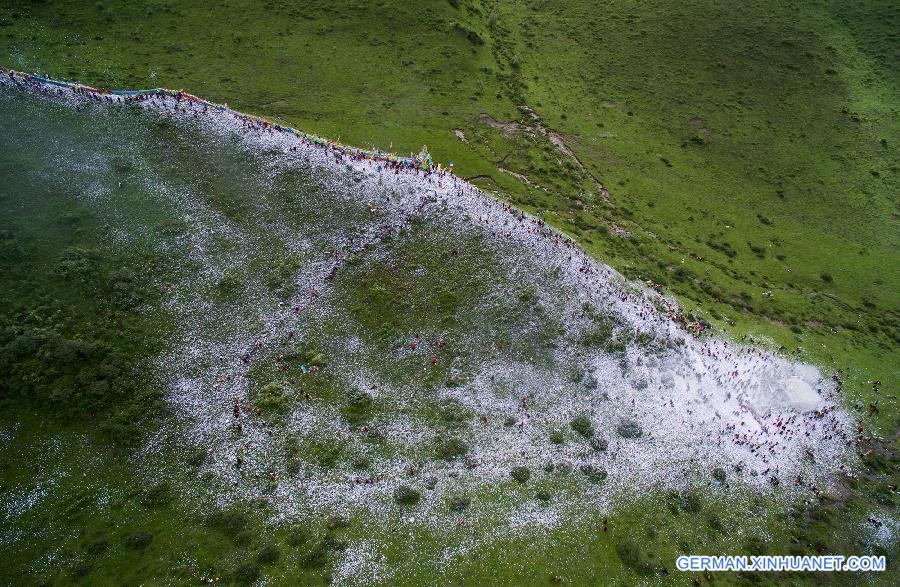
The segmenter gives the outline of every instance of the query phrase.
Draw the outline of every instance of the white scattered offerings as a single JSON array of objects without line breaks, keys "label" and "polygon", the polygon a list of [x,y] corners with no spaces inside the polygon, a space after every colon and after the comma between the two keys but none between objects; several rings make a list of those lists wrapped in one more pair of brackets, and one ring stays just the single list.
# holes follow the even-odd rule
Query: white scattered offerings
[{"label": "white scattered offerings", "polygon": [[[825,487],[830,474],[848,473],[854,424],[832,382],[808,365],[793,363],[768,350],[743,345],[715,336],[694,337],[678,320],[677,303],[591,259],[573,243],[538,220],[500,202],[453,176],[383,168],[383,163],[338,157],[331,151],[282,132],[250,124],[234,112],[199,111],[189,103],[156,97],[138,104],[199,126],[212,137],[238,137],[248,151],[267,153],[271,175],[296,164],[311,165],[328,186],[327,195],[353,210],[368,206],[380,212],[329,233],[326,221],[315,239],[274,223],[268,229],[309,258],[297,274],[296,299],[282,305],[263,291],[249,291],[245,299],[261,326],[252,327],[195,295],[194,280],[218,279],[229,264],[240,266],[242,251],[258,244],[222,216],[202,207],[194,195],[157,188],[159,200],[196,227],[188,243],[189,257],[203,269],[173,290],[170,307],[183,328],[171,352],[159,358],[160,371],[168,377],[168,400],[181,418],[189,441],[210,451],[205,467],[221,482],[215,498],[222,504],[252,496],[267,499],[280,520],[321,513],[363,511],[372,521],[451,527],[457,518],[446,507],[450,496],[464,491],[474,497],[470,514],[509,520],[508,532],[553,526],[578,512],[645,494],[648,488],[677,489],[724,485],[713,469],[722,468],[726,484],[792,493]],[[390,459],[374,457],[364,483],[348,465],[325,468],[305,463],[296,475],[284,475],[278,444],[280,433],[243,414],[241,435],[234,435],[233,398],[248,401],[250,365],[293,330],[301,337],[307,324],[343,314],[327,276],[342,265],[332,252],[360,250],[375,256],[384,235],[409,225],[414,216],[436,233],[460,235],[481,231],[516,283],[533,286],[537,300],[561,323],[567,336],[578,337],[592,328],[591,314],[614,317],[614,334],[632,336],[622,352],[560,345],[554,351],[554,368],[489,356],[460,386],[438,389],[437,398],[453,398],[475,414],[462,429],[470,450],[467,458],[444,464],[415,449],[440,441],[426,423],[410,416],[384,417],[376,423],[398,456]],[[365,346],[348,324],[344,356],[333,357],[328,368],[340,372],[349,387],[372,387],[380,401],[401,401],[405,390],[382,381],[356,358]],[[353,439],[356,434],[333,408],[302,403],[290,417],[287,427],[302,438]],[[577,491],[555,499],[551,510],[524,504],[509,476],[513,466],[529,467],[532,478],[567,474]],[[366,542],[350,549],[335,577],[340,580],[365,571],[376,577],[382,572],[381,555]],[[423,496],[413,513],[394,504],[392,495],[401,483],[416,488]],[[585,414],[595,427],[594,444],[571,433],[571,420]],[[235,259],[216,259],[212,253],[217,238],[234,243]],[[547,439],[551,430],[564,430],[571,438],[556,445]],[[583,374],[574,380],[562,367],[578,369]],[[274,470],[274,484],[263,483]]]}]

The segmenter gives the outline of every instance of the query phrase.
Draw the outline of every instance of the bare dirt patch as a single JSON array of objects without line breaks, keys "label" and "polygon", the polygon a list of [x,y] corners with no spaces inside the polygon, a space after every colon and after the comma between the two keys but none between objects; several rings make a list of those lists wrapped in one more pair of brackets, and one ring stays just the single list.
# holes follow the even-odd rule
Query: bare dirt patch
[{"label": "bare dirt patch", "polygon": [[[600,181],[589,171],[578,157],[567,144],[562,134],[546,126],[540,116],[534,110],[527,106],[521,106],[520,109],[532,122],[528,124],[513,121],[507,122],[498,121],[492,116],[484,112],[479,116],[478,122],[499,130],[506,135],[526,131],[537,132],[547,137],[550,142],[563,154],[576,163],[579,169],[589,177],[595,184],[600,194],[607,203],[611,203],[610,193]],[[500,170],[506,173],[512,173],[508,170]]]}]

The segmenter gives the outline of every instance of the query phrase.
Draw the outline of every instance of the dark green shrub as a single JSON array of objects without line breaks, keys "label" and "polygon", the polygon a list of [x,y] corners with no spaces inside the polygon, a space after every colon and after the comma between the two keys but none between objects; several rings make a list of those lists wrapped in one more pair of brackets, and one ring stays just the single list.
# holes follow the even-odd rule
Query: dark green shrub
[{"label": "dark green shrub", "polygon": [[702,509],[702,503],[698,495],[694,493],[687,493],[680,496],[679,506],[681,510],[690,513],[699,513]]},{"label": "dark green shrub", "polygon": [[257,561],[262,564],[274,564],[280,557],[280,550],[274,545],[271,544],[264,547],[258,554]]},{"label": "dark green shrub", "polygon": [[345,550],[349,546],[349,542],[330,533],[328,533],[323,540],[324,547],[331,551],[338,551]]},{"label": "dark green shrub", "polygon": [[148,532],[144,531],[136,531],[124,536],[123,543],[125,547],[134,550],[143,550],[149,546],[153,539],[153,535]]},{"label": "dark green shrub", "polygon": [[110,274],[109,279],[109,287],[111,291],[111,299],[119,308],[127,310],[136,308],[144,302],[145,295],[138,276],[126,270],[119,270]]},{"label": "dark green shrub", "polygon": [[86,576],[90,574],[93,570],[93,565],[90,561],[86,560],[82,560],[77,563],[73,569],[72,574],[77,578],[81,578]]},{"label": "dark green shrub", "polygon": [[158,507],[166,505],[171,502],[173,498],[173,493],[169,481],[163,481],[150,488],[144,495],[140,503],[146,507]]},{"label": "dark green shrub", "polygon": [[405,505],[415,505],[420,501],[421,497],[420,492],[406,485],[401,485],[396,488],[393,494],[394,499],[398,504]]},{"label": "dark green shrub", "polygon": [[767,544],[765,540],[758,536],[750,536],[744,546],[747,553],[752,556],[761,556],[767,553]]},{"label": "dark green shrub", "polygon": [[330,531],[344,529],[350,526],[350,520],[348,517],[341,515],[335,515],[328,518],[326,525],[326,529]]},{"label": "dark green shrub", "polygon": [[529,480],[531,475],[530,471],[527,467],[521,466],[516,466],[511,470],[510,475],[512,479],[519,483],[524,484]]},{"label": "dark green shrub", "polygon": [[467,510],[471,503],[471,498],[463,494],[451,496],[449,503],[449,509],[454,512],[458,513]]},{"label": "dark green shrub", "polygon": [[84,550],[89,554],[95,556],[99,555],[106,551],[109,547],[109,541],[104,537],[100,538],[92,541],[85,545]]},{"label": "dark green shrub", "polygon": [[469,448],[466,442],[459,438],[454,437],[448,439],[445,441],[438,444],[436,448],[436,454],[437,458],[450,461],[465,455]]},{"label": "dark green shrub", "polygon": [[295,525],[288,530],[286,541],[291,547],[298,547],[303,545],[309,540],[309,533],[306,528],[298,525]]},{"label": "dark green shrub", "polygon": [[458,401],[453,399],[445,399],[438,405],[437,412],[439,419],[444,423],[451,426],[455,426],[461,424],[471,417],[470,411],[462,404]]},{"label": "dark green shrub", "polygon": [[468,41],[474,45],[483,45],[484,41],[478,33],[459,23],[454,24],[455,29],[462,34]]},{"label": "dark green shrub", "polygon": [[252,584],[260,577],[261,573],[260,569],[255,565],[249,563],[245,563],[238,568],[235,573],[235,580],[240,584],[248,585]]},{"label": "dark green shrub", "polygon": [[333,541],[327,537],[317,542],[306,552],[300,558],[300,563],[303,568],[321,568],[328,564],[330,551],[334,549]]},{"label": "dark green shrub", "polygon": [[330,468],[334,467],[343,454],[345,447],[344,443],[336,442],[330,442],[323,440],[317,440],[313,441],[309,441],[307,445],[308,456],[311,461],[324,468]]},{"label": "dark green shrub", "polygon": [[580,471],[592,482],[597,483],[607,479],[608,474],[605,468],[589,464],[585,464],[580,467]]},{"label": "dark green shrub", "polygon": [[228,535],[234,535],[243,530],[246,526],[248,521],[245,514],[239,510],[230,507],[230,509],[218,510],[207,517],[207,524],[212,527],[216,528]]},{"label": "dark green shrub", "polygon": [[301,556],[300,561],[300,565],[305,568],[317,568],[324,567],[328,562],[328,546],[323,542],[319,542],[312,548]]},{"label": "dark green shrub", "polygon": [[189,465],[194,467],[198,467],[204,463],[208,455],[206,451],[202,449],[196,449],[190,453],[186,460]]},{"label": "dark green shrub", "polygon": [[653,573],[653,568],[649,561],[645,559],[637,542],[628,539],[617,545],[616,551],[623,564],[637,573],[641,575],[648,575]]},{"label": "dark green shrub", "polygon": [[59,259],[56,270],[59,275],[69,278],[73,277],[81,279],[85,279],[93,273],[94,273],[101,258],[99,252],[93,249],[86,249],[78,247],[70,247],[65,250]]},{"label": "dark green shrub", "polygon": [[605,452],[608,447],[608,441],[603,438],[592,438],[590,442],[590,446],[595,450],[601,452]]},{"label": "dark green shrub", "polygon": [[232,536],[232,540],[235,545],[244,547],[248,546],[253,543],[254,536],[252,532],[248,530],[243,530]]},{"label": "dark green shrub", "polygon": [[639,438],[643,435],[640,425],[636,422],[632,420],[622,420],[617,427],[617,431],[622,438],[633,439]]},{"label": "dark green shrub", "polygon": [[591,438],[595,432],[593,424],[586,415],[579,415],[571,421],[570,425],[573,430],[585,438]]},{"label": "dark green shrub", "polygon": [[223,276],[216,285],[215,298],[220,301],[233,300],[242,295],[245,289],[245,285],[238,274],[231,270],[226,270]]},{"label": "dark green shrub", "polygon": [[713,479],[721,483],[725,482],[727,476],[725,471],[722,467],[717,467],[713,469],[712,474]]},{"label": "dark green shrub", "polygon": [[755,255],[760,258],[764,257],[766,253],[766,248],[763,246],[755,245],[748,242],[748,246]]},{"label": "dark green shrub", "polygon": [[341,409],[341,416],[352,426],[358,426],[362,425],[372,417],[374,409],[374,402],[370,395],[357,390],[349,396],[347,402]]}]

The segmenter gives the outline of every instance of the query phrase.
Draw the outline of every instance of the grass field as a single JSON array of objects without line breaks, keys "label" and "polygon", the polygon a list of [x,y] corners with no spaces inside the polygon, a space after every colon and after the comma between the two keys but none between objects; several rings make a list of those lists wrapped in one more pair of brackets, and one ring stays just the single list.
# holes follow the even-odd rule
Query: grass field
[{"label": "grass field", "polygon": [[[454,162],[458,174],[567,232],[595,257],[633,278],[660,284],[694,314],[736,339],[752,339],[841,375],[846,401],[866,430],[862,479],[807,505],[752,495],[749,510],[740,494],[653,495],[603,516],[574,518],[524,545],[512,535],[481,543],[476,557],[445,567],[409,565],[409,552],[434,554],[496,524],[489,511],[470,527],[442,534],[391,525],[376,533],[361,518],[304,520],[301,527],[271,524],[272,510],[251,499],[220,511],[209,503],[221,479],[199,479],[195,493],[183,491],[207,470],[203,458],[182,447],[151,358],[168,357],[180,369],[170,341],[217,340],[260,328],[257,306],[273,306],[291,294],[290,278],[309,257],[289,237],[304,232],[313,248],[330,244],[335,230],[361,226],[369,213],[321,199],[334,223],[316,223],[321,210],[308,205],[323,185],[306,169],[267,184],[266,162],[161,121],[106,118],[106,129],[132,135],[148,165],[173,185],[189,185],[205,210],[237,232],[216,232],[202,260],[181,252],[191,220],[154,204],[147,184],[129,183],[145,165],[106,134],[89,130],[77,117],[33,104],[25,117],[9,97],[2,105],[3,211],[0,228],[3,437],[2,478],[8,508],[1,543],[29,536],[4,558],[2,580],[10,584],[138,584],[152,577],[181,585],[207,575],[228,581],[321,582],[346,580],[334,563],[367,538],[386,545],[387,562],[409,585],[445,578],[462,583],[589,583],[620,576],[620,583],[683,583],[684,577],[662,573],[678,553],[880,553],[865,519],[875,514],[896,521],[900,275],[897,217],[898,77],[900,12],[891,2],[748,2],[737,8],[710,2],[425,2],[230,2],[214,6],[168,2],[13,2],[0,7],[0,64],[110,88],[173,87],[349,143],[410,153],[426,143],[438,162]],[[398,332],[445,330],[452,345],[466,346],[457,364],[495,353],[486,332],[527,332],[533,338],[509,339],[505,359],[541,362],[559,327],[548,313],[536,321],[524,305],[497,306],[495,324],[464,311],[486,296],[485,281],[503,271],[476,240],[443,270],[433,264],[455,243],[432,241],[429,249],[403,248],[402,241],[363,261],[335,282],[346,304],[338,318],[357,325],[367,368],[387,379],[419,377],[420,365],[410,358],[382,363]],[[425,421],[428,433],[458,435],[454,408],[426,399],[448,374],[443,362],[422,381],[425,395],[405,406],[342,399],[343,383],[323,377],[308,390],[337,416],[357,428],[388,413]],[[292,447],[286,440],[278,466],[365,467],[357,445]],[[274,428],[284,424],[278,385],[295,386],[268,363],[250,372],[254,404],[273,406],[264,419]],[[195,271],[213,312],[203,321],[200,306],[172,311],[171,298]],[[294,351],[296,360],[310,361],[335,341],[336,324],[323,317],[320,339]],[[96,175],[83,172],[97,161],[85,156],[77,173],[57,175],[65,150],[102,153]],[[135,469],[129,461],[153,437],[158,444],[149,462]],[[375,462],[397,456],[396,446],[361,445]],[[28,133],[20,117],[57,142],[11,140]],[[526,491],[569,491],[542,475]],[[547,433],[568,445],[578,438],[564,423]],[[535,497],[508,481],[502,499]],[[80,197],[95,190],[118,215]],[[848,577],[798,576],[797,582],[848,581]],[[533,294],[501,281],[525,305]],[[716,584],[768,579],[728,576]],[[434,305],[421,302],[431,291],[444,291]],[[223,269],[214,275],[203,273],[204,262]],[[50,494],[39,509],[25,506]],[[60,159],[42,160],[51,147]]]},{"label": "grass field", "polygon": [[[429,2],[424,5],[384,2],[329,3],[229,2],[218,8],[169,2],[74,2],[12,3],[0,13],[0,39],[8,66],[109,87],[176,87],[347,142],[408,152],[427,144],[439,162],[454,162],[460,176],[482,177],[482,185],[568,231],[593,253],[630,276],[663,284],[714,323],[739,336],[752,332],[844,373],[848,391],[863,402],[895,403],[892,397],[874,397],[869,381],[878,380],[896,390],[898,325],[897,200],[898,14],[891,2],[865,2],[850,8],[838,2],[750,2],[736,10],[714,3],[583,3]],[[896,429],[896,409],[883,410],[876,426],[885,434]],[[480,122],[484,113],[496,121],[520,123],[502,128]],[[557,135],[578,161],[564,153],[550,140]],[[597,181],[609,191],[609,202],[600,194]]]}]

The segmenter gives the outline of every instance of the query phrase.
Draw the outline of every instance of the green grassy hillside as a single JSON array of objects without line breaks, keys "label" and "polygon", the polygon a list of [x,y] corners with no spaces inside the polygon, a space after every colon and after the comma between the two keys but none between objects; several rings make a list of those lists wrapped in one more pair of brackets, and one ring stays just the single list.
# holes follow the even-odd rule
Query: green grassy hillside
[{"label": "green grassy hillside", "polygon": [[[608,579],[678,585],[689,577],[673,571],[673,560],[682,553],[892,554],[896,475],[889,446],[861,434],[858,453],[847,456],[858,476],[832,475],[834,448],[812,441],[809,482],[824,487],[818,495],[796,487],[791,475],[771,491],[766,476],[742,474],[727,451],[708,447],[692,411],[659,412],[660,399],[683,403],[685,387],[635,382],[678,353],[679,341],[632,330],[626,317],[581,302],[572,283],[560,280],[561,251],[555,261],[493,236],[449,197],[406,226],[397,224],[423,194],[384,177],[313,165],[243,136],[131,107],[62,104],[4,88],[0,100],[0,261],[2,324],[0,336],[0,500],[0,583],[14,585],[266,584],[555,584],[594,584]],[[723,575],[716,583],[778,582],[779,576]],[[643,439],[620,431],[626,415],[647,421]],[[346,262],[329,283],[325,276],[334,250],[345,250]],[[667,487],[653,481],[663,459],[662,474],[685,476],[686,485]],[[798,582],[838,582],[860,577],[803,575]],[[265,339],[245,369],[242,355]],[[890,573],[865,578],[890,585],[895,568]],[[371,491],[361,490],[353,479],[373,479]],[[347,237],[369,245],[349,253]],[[240,416],[233,416],[235,394],[241,394]],[[631,402],[622,380],[635,381]],[[656,434],[676,441],[660,445]]]},{"label": "green grassy hillside", "polygon": [[[257,152],[189,126],[123,108],[77,110],[11,92],[0,94],[0,450],[0,585],[197,584],[201,577],[228,584],[324,584],[350,582],[351,562],[378,553],[394,584],[684,584],[697,577],[672,571],[678,554],[886,554],[891,572],[863,578],[875,584],[895,584],[896,568],[900,273],[897,146],[900,141],[900,9],[885,0],[721,3],[463,0],[314,2],[230,0],[222,3],[10,0],[0,5],[0,65],[109,88],[173,87],[352,144],[409,152],[426,144],[438,163],[454,162],[458,174],[567,232],[591,254],[633,279],[652,280],[715,330],[839,372],[848,408],[860,421],[860,443],[846,450],[859,476],[835,479],[831,491],[792,502],[790,479],[772,493],[748,491],[730,481],[718,490],[708,469],[691,491],[650,491],[603,514],[589,509],[533,534],[490,533],[510,526],[509,509],[550,520],[558,505],[606,494],[587,474],[533,461],[523,484],[506,472],[494,485],[462,482],[433,499],[424,472],[443,472],[484,438],[480,414],[436,399],[435,390],[464,384],[496,359],[565,374],[565,390],[579,386],[583,338],[565,330],[550,275],[535,290],[507,271],[520,251],[494,249],[436,222],[402,233],[349,262],[332,284],[337,297],[329,312],[309,318],[303,345],[280,337],[248,371],[248,401],[265,409],[245,420],[248,431],[268,430],[272,443],[248,449],[239,433],[208,439],[196,431],[232,409],[230,396],[198,413],[163,399],[173,374],[201,378],[216,365],[215,344],[226,340],[243,349],[267,332],[268,312],[303,291],[295,281],[336,239],[386,219],[343,199],[360,179],[350,174],[334,185],[303,164],[274,168],[278,150]],[[322,476],[373,475],[394,457],[416,464],[403,479],[416,490],[387,500],[392,517],[383,525],[356,511],[335,517],[313,507],[286,523],[273,495],[310,467]],[[585,436],[616,437],[614,423],[558,418],[534,442],[544,452],[594,450]],[[400,390],[404,401],[352,393],[345,373],[360,368]],[[330,418],[318,434],[289,434],[289,416],[306,405],[295,390]],[[403,445],[376,430],[384,422],[419,423],[428,433]],[[420,332],[445,336],[435,364],[407,349]],[[711,584],[780,583],[785,576],[728,574],[702,580]],[[813,574],[787,577],[799,584],[852,584],[860,576]],[[612,339],[612,326],[599,321],[596,332],[612,353],[637,342]],[[403,519],[433,511],[446,526],[431,530]],[[442,567],[439,553],[472,548]],[[322,368],[314,379],[296,369],[299,362]],[[514,395],[515,384],[502,380],[493,393]],[[574,349],[565,362],[553,362],[559,348]],[[221,454],[245,458],[240,472]],[[350,431],[335,437],[332,419]]]},{"label": "green grassy hillside", "polygon": [[[872,395],[870,381],[879,380],[896,390],[898,328],[897,197],[899,14],[892,2],[748,2],[738,8],[713,2],[572,2],[432,1],[413,5],[402,2],[280,2],[215,4],[168,2],[12,2],[0,10],[0,52],[6,65],[105,87],[172,86],[351,143],[409,152],[427,144],[439,162],[455,162],[458,172],[570,232],[593,253],[630,275],[662,284],[711,321],[735,333],[765,336],[830,368],[842,369],[851,396],[885,405],[896,399]],[[876,423],[886,433],[897,427],[894,407]]]}]

